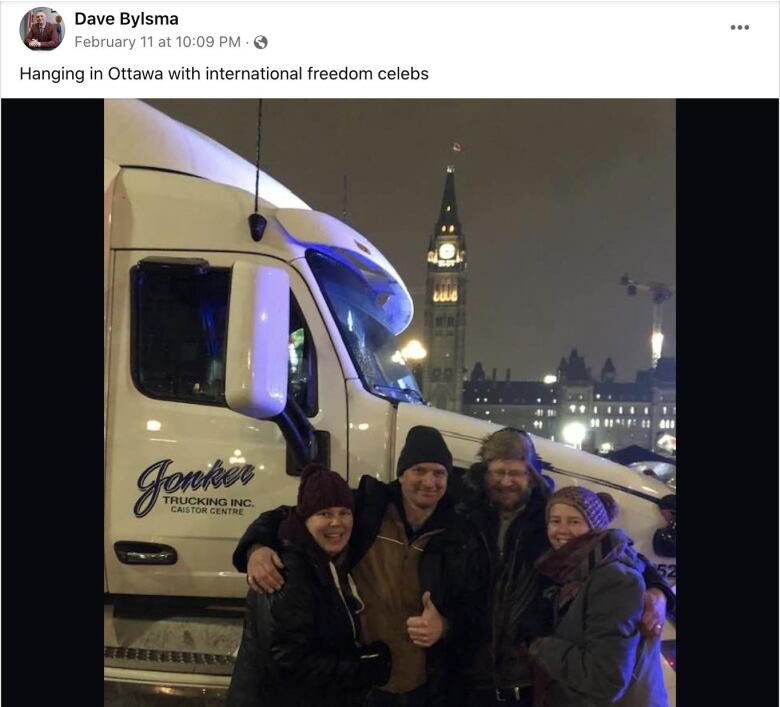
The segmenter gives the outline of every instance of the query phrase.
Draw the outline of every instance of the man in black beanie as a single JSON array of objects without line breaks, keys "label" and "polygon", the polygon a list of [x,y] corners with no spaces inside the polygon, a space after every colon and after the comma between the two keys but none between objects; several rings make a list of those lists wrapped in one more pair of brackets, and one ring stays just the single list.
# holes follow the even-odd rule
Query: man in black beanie
[{"label": "man in black beanie", "polygon": [[[371,707],[405,705],[411,707],[450,704],[447,668],[450,657],[472,639],[478,619],[480,588],[471,569],[476,550],[474,533],[456,513],[446,491],[453,458],[439,430],[419,425],[410,429],[398,461],[396,481],[386,484],[366,474],[355,492],[355,523],[348,554],[348,565],[366,607],[360,619],[366,642],[381,640],[390,647],[393,668],[388,683],[370,693],[365,704]],[[284,508],[262,514],[246,531],[232,559],[238,571],[247,571],[248,583],[254,590],[271,592],[281,588],[280,561],[275,551],[277,527],[288,511]]]}]

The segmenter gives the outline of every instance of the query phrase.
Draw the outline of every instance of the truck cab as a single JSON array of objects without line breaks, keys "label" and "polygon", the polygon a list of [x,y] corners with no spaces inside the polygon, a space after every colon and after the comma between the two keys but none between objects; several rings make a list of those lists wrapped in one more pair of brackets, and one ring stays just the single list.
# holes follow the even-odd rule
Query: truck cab
[{"label": "truck cab", "polygon": [[[499,426],[427,406],[395,339],[413,319],[412,300],[399,274],[369,240],[332,216],[315,211],[266,174],[260,179],[260,211],[266,222],[261,240],[254,239],[246,221],[254,206],[254,168],[214,142],[137,101],[106,101],[104,233],[105,297],[105,541],[104,612],[106,697],[142,692],[147,702],[211,696],[218,705],[230,679],[231,659],[240,639],[246,581],[231,565],[232,549],[249,523],[262,511],[295,500],[301,466],[312,459],[324,462],[356,486],[364,473],[390,482],[408,429],[420,423],[439,428],[452,452],[456,471],[468,469],[484,436]],[[676,549],[670,540],[669,491],[663,484],[600,458],[537,437],[533,439],[548,474],[557,485],[578,484],[611,491],[623,509],[621,525],[647,557],[661,565],[671,584],[676,577]],[[674,701],[674,672],[667,663],[667,686]],[[663,639],[673,645],[676,629],[670,624]]]}]

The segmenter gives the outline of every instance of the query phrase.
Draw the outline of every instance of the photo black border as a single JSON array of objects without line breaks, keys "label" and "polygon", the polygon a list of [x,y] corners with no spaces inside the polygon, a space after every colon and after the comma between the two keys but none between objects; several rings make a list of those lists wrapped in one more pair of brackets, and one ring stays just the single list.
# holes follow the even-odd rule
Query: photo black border
[{"label": "photo black border", "polygon": [[51,99],[2,99],[2,450],[3,674],[2,696],[11,702],[74,700],[82,704],[102,704],[101,673],[103,558],[102,526],[103,510],[102,318],[101,269],[103,121],[103,100]]},{"label": "photo black border", "polygon": [[778,101],[774,99],[691,99],[677,101],[677,383],[679,462],[684,469],[679,501],[686,519],[680,537],[678,561],[681,590],[678,606],[682,671],[677,687],[677,704],[777,704],[778,547]]}]

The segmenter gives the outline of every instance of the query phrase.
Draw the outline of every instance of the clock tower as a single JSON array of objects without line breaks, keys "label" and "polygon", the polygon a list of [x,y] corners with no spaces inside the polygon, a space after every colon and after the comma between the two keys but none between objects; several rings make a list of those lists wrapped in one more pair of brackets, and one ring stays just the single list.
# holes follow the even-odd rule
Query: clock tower
[{"label": "clock tower", "polygon": [[428,248],[427,259],[426,297],[424,315],[424,345],[428,351],[423,374],[423,393],[433,406],[456,412],[461,412],[465,347],[466,263],[466,250],[465,239],[458,217],[455,190],[455,172],[453,166],[448,166],[441,208]]}]

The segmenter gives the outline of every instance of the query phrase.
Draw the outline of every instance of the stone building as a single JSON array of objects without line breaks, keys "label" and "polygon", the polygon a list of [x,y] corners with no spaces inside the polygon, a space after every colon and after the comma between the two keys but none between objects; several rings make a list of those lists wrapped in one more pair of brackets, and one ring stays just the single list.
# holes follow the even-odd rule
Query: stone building
[{"label": "stone building", "polygon": [[503,380],[497,380],[495,368],[490,378],[486,376],[480,363],[475,366],[469,381],[463,384],[463,413],[501,424],[517,427],[552,440],[566,442],[565,429],[574,422],[583,426],[585,435],[581,445],[583,449],[601,453],[635,444],[657,452],[657,441],[665,435],[676,437],[676,399],[675,362],[673,358],[662,358],[656,368],[638,372],[634,382],[617,382],[614,364],[607,358],[597,381],[592,377],[583,357],[574,348],[568,357],[560,361],[556,383],[547,384],[537,381],[512,381],[509,369]]}]

